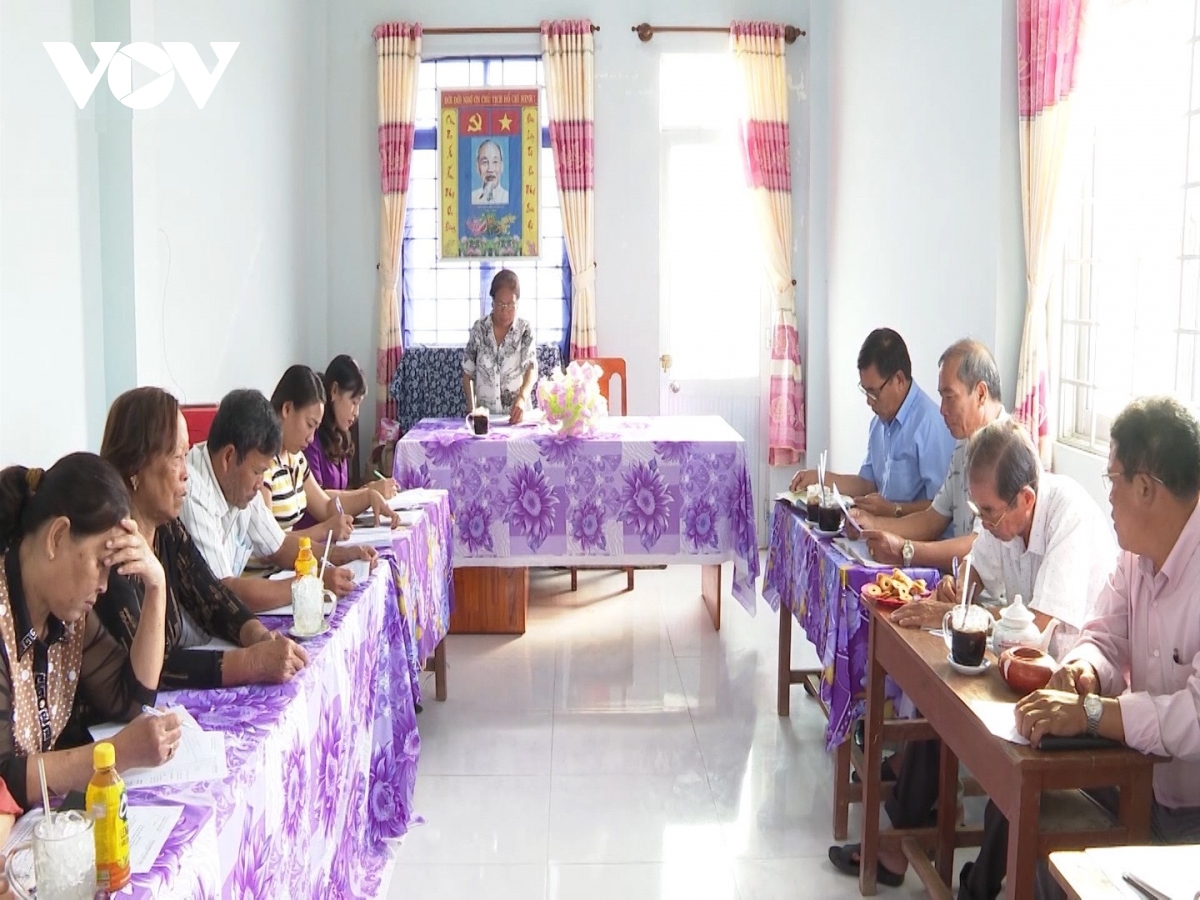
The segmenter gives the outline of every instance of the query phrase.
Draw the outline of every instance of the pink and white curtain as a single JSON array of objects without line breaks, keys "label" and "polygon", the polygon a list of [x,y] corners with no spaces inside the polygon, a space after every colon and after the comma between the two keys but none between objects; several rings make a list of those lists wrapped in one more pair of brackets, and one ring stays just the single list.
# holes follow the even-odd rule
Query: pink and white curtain
[{"label": "pink and white curtain", "polygon": [[781,23],[735,22],[731,25],[730,46],[743,79],[746,111],[742,123],[741,134],[748,186],[752,192],[755,217],[758,222],[772,303],[772,334],[769,379],[768,462],[772,465],[794,465],[805,451],[804,389],[795,310],[795,283],[792,272],[792,206],[787,78],[784,61],[784,27]]},{"label": "pink and white curtain", "polygon": [[1087,0],[1018,0],[1018,53],[1019,133],[1023,214],[1027,275],[1027,300],[1018,371],[1015,417],[1027,427],[1036,441],[1044,464],[1050,466],[1054,415],[1050,391],[1052,318],[1049,312],[1051,280],[1062,249],[1062,198],[1078,187],[1078,162],[1085,132],[1081,120],[1077,87]]},{"label": "pink and white curtain", "polygon": [[552,152],[554,156],[566,246],[572,274],[572,319],[570,341],[570,355],[572,359],[597,357],[595,301],[596,285],[594,199],[594,44],[591,20],[542,21],[541,32]]},{"label": "pink and white curtain", "polygon": [[419,24],[395,22],[380,24],[373,32],[378,58],[378,134],[382,201],[381,206],[378,299],[378,338],[376,360],[376,440],[381,442],[395,436],[397,416],[396,402],[389,396],[389,386],[403,353],[401,319],[398,291],[401,246],[414,140],[414,125],[422,30]]}]

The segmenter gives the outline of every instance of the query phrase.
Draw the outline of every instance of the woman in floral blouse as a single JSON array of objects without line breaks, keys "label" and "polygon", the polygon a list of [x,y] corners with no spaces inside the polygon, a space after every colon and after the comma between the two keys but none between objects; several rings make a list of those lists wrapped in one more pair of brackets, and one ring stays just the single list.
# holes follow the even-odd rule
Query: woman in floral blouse
[{"label": "woman in floral blouse", "polygon": [[492,312],[473,324],[464,355],[462,385],[469,412],[481,406],[494,414],[508,413],[511,425],[522,421],[525,411],[531,407],[532,391],[537,379],[537,360],[532,327],[528,321],[515,316],[520,294],[519,279],[513,271],[505,269],[497,273],[491,284]]}]

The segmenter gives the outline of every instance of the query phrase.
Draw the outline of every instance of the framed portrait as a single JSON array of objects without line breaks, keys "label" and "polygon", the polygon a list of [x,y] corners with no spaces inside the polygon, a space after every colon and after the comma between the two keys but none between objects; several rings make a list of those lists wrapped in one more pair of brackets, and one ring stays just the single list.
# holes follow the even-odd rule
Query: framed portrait
[{"label": "framed portrait", "polygon": [[540,128],[538,87],[522,88],[481,88],[446,90],[440,92],[440,258],[510,258],[539,256],[539,172]]}]

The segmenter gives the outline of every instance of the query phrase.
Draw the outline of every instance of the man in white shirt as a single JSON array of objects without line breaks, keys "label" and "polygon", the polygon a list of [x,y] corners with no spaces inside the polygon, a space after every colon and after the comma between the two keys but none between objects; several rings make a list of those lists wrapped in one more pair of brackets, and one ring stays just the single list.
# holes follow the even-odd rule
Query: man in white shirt
[{"label": "man in white shirt", "polygon": [[[233,590],[252,612],[261,612],[291,603],[291,580],[275,581],[242,576],[251,555],[266,560],[283,569],[292,569],[299,550],[299,538],[281,531],[262,497],[263,476],[282,443],[282,427],[266,396],[255,390],[235,390],[224,397],[212,422],[207,442],[195,445],[187,455],[189,487],[181,513],[182,522],[214,574]],[[374,560],[375,552],[369,547],[334,547],[325,575],[325,586],[341,597],[354,589],[351,571],[336,567],[357,558]]]},{"label": "man in white shirt", "polygon": [[[965,476],[969,506],[983,528],[972,548],[971,582],[985,586],[993,595],[1014,598],[1018,593],[1027,601],[1039,628],[1047,628],[1052,618],[1059,623],[1050,649],[1060,659],[1073,645],[1094,601],[1117,564],[1117,545],[1098,506],[1078,483],[1042,471],[1037,453],[1023,427],[1009,418],[979,428],[967,445]],[[894,828],[918,828],[928,823],[938,794],[940,763],[939,741],[913,741],[905,748],[899,779],[885,807]],[[891,620],[904,627],[938,627],[965,587],[946,577],[939,586],[937,598],[908,604],[892,613]],[[908,862],[902,851],[880,851],[877,878],[887,886],[902,883]],[[990,857],[1005,844],[1006,834],[995,810],[987,816],[985,844]],[[857,845],[830,847],[830,860],[841,871],[857,874]],[[962,882],[972,881],[970,868],[965,868]]]}]

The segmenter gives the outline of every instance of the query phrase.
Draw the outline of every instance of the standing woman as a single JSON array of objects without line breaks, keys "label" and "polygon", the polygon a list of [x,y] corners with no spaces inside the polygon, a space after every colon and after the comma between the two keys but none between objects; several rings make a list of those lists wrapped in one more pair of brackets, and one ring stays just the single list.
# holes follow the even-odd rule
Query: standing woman
[{"label": "standing woman", "polygon": [[[173,755],[181,737],[177,715],[138,715],[143,705],[154,704],[164,656],[165,579],[162,568],[130,517],[130,500],[118,473],[97,455],[76,452],[63,458],[47,471],[14,466],[0,472],[0,651],[0,776],[21,808],[29,808],[41,789],[35,757],[43,757],[49,788],[61,796],[86,787],[93,771],[91,746],[55,751],[78,691],[91,709],[105,720],[134,720],[112,738],[119,769],[160,765]],[[146,599],[140,624],[128,652],[105,630],[91,609],[108,585],[110,570],[143,583]]]},{"label": "standing woman", "polygon": [[313,478],[305,451],[311,444],[325,413],[325,390],[321,379],[307,366],[293,365],[286,371],[273,392],[271,403],[282,424],[282,446],[265,475],[267,503],[280,527],[310,537],[314,543],[323,542],[331,532],[335,540],[345,540],[352,530],[353,517],[367,511],[373,512],[377,523],[385,519],[395,527],[399,520],[382,495],[370,487],[351,491],[343,489],[327,491]]},{"label": "standing woman", "polygon": [[[327,400],[322,418],[315,437],[304,450],[313,478],[326,492],[343,491],[349,487],[349,460],[354,454],[354,442],[350,430],[357,419],[367,390],[365,378],[360,366],[351,356],[343,354],[336,357],[329,363],[322,377],[322,381]],[[397,491],[397,485],[392,478],[383,478],[368,485],[389,500]]]}]

